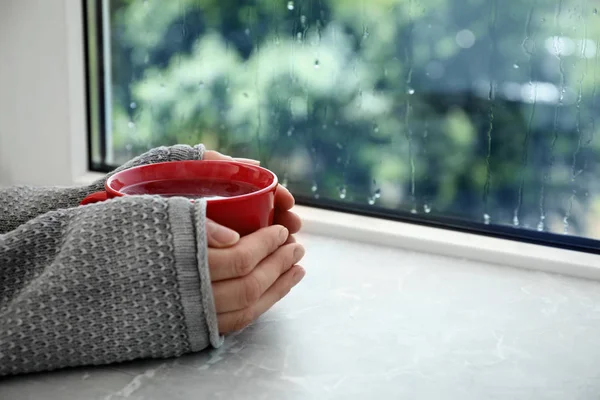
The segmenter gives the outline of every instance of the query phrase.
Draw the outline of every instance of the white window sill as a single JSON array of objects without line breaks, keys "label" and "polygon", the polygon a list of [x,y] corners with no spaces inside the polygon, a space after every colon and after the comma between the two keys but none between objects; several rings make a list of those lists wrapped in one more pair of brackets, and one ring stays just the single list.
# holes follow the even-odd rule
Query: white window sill
[{"label": "white window sill", "polygon": [[[296,206],[294,210],[302,219],[304,224],[303,233],[312,234],[402,249],[503,266],[521,268],[582,278],[600,280],[600,264],[598,256],[592,254],[579,252],[467,233],[369,217],[302,206]],[[76,180],[76,184],[89,184],[104,175],[96,173],[89,173]]]}]

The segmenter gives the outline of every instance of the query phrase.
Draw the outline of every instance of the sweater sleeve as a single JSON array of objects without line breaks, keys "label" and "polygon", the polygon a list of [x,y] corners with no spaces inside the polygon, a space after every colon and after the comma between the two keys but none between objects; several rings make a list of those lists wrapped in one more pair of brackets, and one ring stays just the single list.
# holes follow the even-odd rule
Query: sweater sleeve
[{"label": "sweater sleeve", "polygon": [[60,188],[56,187],[18,187],[0,188],[0,234],[8,232],[16,228],[20,225],[42,214],[59,209],[77,207],[86,196],[94,192],[103,190],[105,179],[117,172],[140,165],[171,161],[192,160],[199,160],[203,158],[205,148],[201,144],[193,147],[185,145],[176,145],[168,147],[160,147],[153,149],[142,155],[131,160],[103,178],[88,186]]},{"label": "sweater sleeve", "polygon": [[106,364],[144,358],[163,358],[221,345],[207,264],[205,226],[205,202],[201,201],[193,205],[188,199],[178,198],[167,199],[149,196],[123,198],[88,206],[59,210],[42,215],[0,236],[0,376],[57,369],[65,367]]}]

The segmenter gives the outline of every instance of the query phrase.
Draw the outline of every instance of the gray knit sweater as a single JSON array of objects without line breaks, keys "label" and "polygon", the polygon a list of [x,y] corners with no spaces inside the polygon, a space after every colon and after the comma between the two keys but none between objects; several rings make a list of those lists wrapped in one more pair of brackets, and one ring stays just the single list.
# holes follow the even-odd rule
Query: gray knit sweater
[{"label": "gray knit sweater", "polygon": [[[211,345],[219,346],[220,342],[207,263],[204,202],[193,203],[183,198],[168,199],[152,196],[128,197],[82,207],[77,205],[85,196],[104,187],[102,180],[84,188],[39,188],[21,187],[0,189],[0,376],[48,370],[72,366],[105,364],[143,358],[164,358],[201,350]],[[165,161],[202,158],[204,147],[180,146],[155,149],[121,167]]]}]

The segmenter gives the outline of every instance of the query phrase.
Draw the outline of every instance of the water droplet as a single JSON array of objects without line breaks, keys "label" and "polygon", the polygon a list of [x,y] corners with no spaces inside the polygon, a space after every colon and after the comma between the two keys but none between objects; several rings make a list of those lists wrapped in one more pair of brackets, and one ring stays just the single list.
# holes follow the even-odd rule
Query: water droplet
[{"label": "water droplet", "polygon": [[407,91],[407,92],[409,95],[413,95],[415,92],[416,91],[412,88],[409,88]]},{"label": "water droplet", "polygon": [[340,199],[345,199],[347,195],[347,190],[345,186],[341,186],[339,189],[339,193]]},{"label": "water droplet", "polygon": [[491,221],[491,219],[490,215],[486,213],[486,215],[485,213],[483,217],[484,221],[484,224],[489,225]]},{"label": "water droplet", "polygon": [[303,33],[299,32],[297,34],[297,41],[302,41],[302,34]]},{"label": "water droplet", "polygon": [[368,204],[370,205],[374,205],[376,201],[375,198],[372,197],[368,199]]},{"label": "water droplet", "polygon": [[426,204],[422,207],[424,208],[424,212],[428,214],[431,213],[431,206],[430,206],[427,204]]},{"label": "water droplet", "polygon": [[343,150],[343,145],[339,142],[336,142],[336,147],[341,150],[342,148]]},{"label": "water droplet", "polygon": [[374,196],[377,200],[378,199],[381,197],[381,189],[377,189],[374,194]]},{"label": "water droplet", "polygon": [[411,209],[411,214],[417,214],[418,213],[416,208],[412,208],[414,209]]},{"label": "water droplet", "polygon": [[288,1],[287,5],[287,9],[291,11],[294,10],[295,6],[294,7],[294,2],[292,1]]},{"label": "water droplet", "polygon": [[546,22],[546,18],[541,18],[541,22],[544,23]]},{"label": "water droplet", "polygon": [[311,190],[313,193],[317,192],[318,188],[318,187],[317,183],[313,183],[312,188],[311,186]]},{"label": "water droplet", "polygon": [[306,21],[307,19],[305,15],[301,15],[300,20],[302,25],[306,24]]},{"label": "water droplet", "polygon": [[293,133],[294,129],[293,127],[292,127],[288,129],[287,134],[288,137],[291,137]]},{"label": "water droplet", "polygon": [[125,147],[128,152],[132,151],[132,146],[131,144],[127,144]]},{"label": "water droplet", "polygon": [[593,9],[593,14],[596,15],[598,14],[598,9],[596,8]]},{"label": "water droplet", "polygon": [[543,221],[538,222],[537,231],[542,232],[544,231],[545,227],[545,225]]},{"label": "water droplet", "polygon": [[328,127],[327,124],[323,124],[322,127],[323,130],[327,130]]},{"label": "water droplet", "polygon": [[249,36],[250,34],[250,29],[248,28],[246,28],[244,32],[246,36]]},{"label": "water droplet", "polygon": [[314,196],[315,199],[319,199],[320,197],[321,196],[317,193],[315,193]]},{"label": "water droplet", "polygon": [[200,89],[201,88],[204,88],[205,84],[205,83],[204,81],[200,81],[198,85]]},{"label": "water droplet", "polygon": [[516,215],[516,212],[513,218],[513,225],[516,227],[518,227],[520,223],[517,213]]},{"label": "water droplet", "polygon": [[247,92],[244,92],[243,95],[245,98],[248,98],[249,96]]},{"label": "water droplet", "polygon": [[282,184],[281,182],[282,186],[287,188],[288,186],[288,179],[289,178],[285,177],[282,182]]},{"label": "water droplet", "polygon": [[377,133],[381,130],[380,129],[378,125],[374,125],[373,131],[376,133]]},{"label": "water droplet", "polygon": [[516,63],[514,64],[513,65],[514,70],[515,69],[519,69],[521,67]]},{"label": "water droplet", "polygon": [[317,58],[317,60],[315,60],[314,64],[314,68],[316,69],[320,68],[320,62]]},{"label": "water droplet", "polygon": [[137,108],[137,104],[135,102],[131,102],[130,104],[130,108],[132,109],[136,109]]},{"label": "water droplet", "polygon": [[133,121],[129,121],[128,126],[130,129],[134,129],[135,127],[135,123]]}]

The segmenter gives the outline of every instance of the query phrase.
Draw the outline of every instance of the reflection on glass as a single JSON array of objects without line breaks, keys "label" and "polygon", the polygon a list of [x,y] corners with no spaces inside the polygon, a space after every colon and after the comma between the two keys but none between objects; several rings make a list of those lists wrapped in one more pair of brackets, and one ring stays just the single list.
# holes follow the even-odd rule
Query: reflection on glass
[{"label": "reflection on glass", "polygon": [[200,142],[229,154],[262,159],[298,195],[371,206],[395,212],[456,217],[485,224],[497,224],[600,239],[599,119],[600,19],[594,2],[583,0],[540,1],[536,0],[295,0],[218,0],[109,0],[111,82],[106,86],[112,102],[111,155],[117,164],[156,145]]}]

